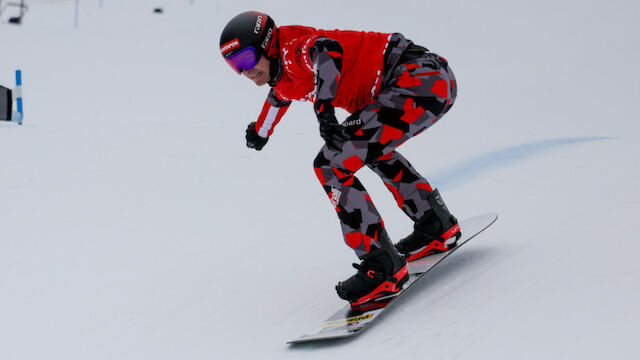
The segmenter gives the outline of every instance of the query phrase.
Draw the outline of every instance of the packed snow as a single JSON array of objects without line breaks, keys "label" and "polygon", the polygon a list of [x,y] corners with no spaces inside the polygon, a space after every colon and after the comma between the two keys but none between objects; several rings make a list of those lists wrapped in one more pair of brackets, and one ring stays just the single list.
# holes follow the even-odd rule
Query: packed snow
[{"label": "packed snow", "polygon": [[[75,1],[30,1],[22,25],[7,24],[8,12],[1,16],[0,84],[12,88],[16,68],[23,71],[24,125],[0,121],[0,359],[136,359],[628,359],[640,357],[636,344],[640,299],[639,184],[640,126],[636,105],[640,96],[640,52],[638,45],[640,3],[631,1],[407,1],[394,3],[371,1],[167,1],[81,0],[76,26]],[[218,40],[224,24],[236,14],[250,9],[266,11],[280,24],[401,33],[448,59],[460,85],[456,105],[438,124],[399,149],[440,190],[454,214],[461,219],[492,211],[501,215],[496,224],[448,258],[369,329],[354,339],[298,346],[285,345],[343,306],[332,286],[353,274],[354,252],[344,245],[336,216],[314,174],[312,163],[322,143],[310,103],[294,103],[261,152],[245,148],[244,128],[259,115],[267,90],[233,73],[218,53]],[[366,169],[358,173],[380,210],[392,240],[406,236],[413,226],[376,175]]]}]

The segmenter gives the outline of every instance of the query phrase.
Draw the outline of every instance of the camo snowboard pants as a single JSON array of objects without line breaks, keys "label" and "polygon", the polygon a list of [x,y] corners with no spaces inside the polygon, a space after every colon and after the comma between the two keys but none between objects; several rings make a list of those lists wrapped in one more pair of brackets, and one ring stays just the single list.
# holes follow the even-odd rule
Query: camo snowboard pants
[{"label": "camo snowboard pants", "polygon": [[361,259],[372,250],[380,247],[379,237],[384,228],[383,221],[371,198],[354,173],[366,165],[380,176],[395,198],[399,207],[414,221],[420,219],[431,207],[427,199],[429,193],[433,190],[429,184],[396,149],[407,140],[419,134],[439,120],[452,106],[456,97],[457,88],[454,76],[446,61],[432,52],[393,67],[388,81],[384,82],[382,90],[372,103],[348,117],[342,124],[351,138],[343,144],[339,153],[324,145],[314,161],[315,172],[338,215],[346,244],[355,250],[357,256]]}]

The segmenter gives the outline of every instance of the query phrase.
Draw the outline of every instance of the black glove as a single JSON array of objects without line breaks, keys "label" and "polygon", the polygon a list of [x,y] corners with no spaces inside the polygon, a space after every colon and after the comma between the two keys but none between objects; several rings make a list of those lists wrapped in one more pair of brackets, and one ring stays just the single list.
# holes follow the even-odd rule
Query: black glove
[{"label": "black glove", "polygon": [[335,151],[340,152],[343,144],[345,141],[349,140],[349,136],[347,135],[343,126],[339,124],[334,114],[332,113],[318,113],[318,118],[320,130],[320,135],[324,140],[329,149]]},{"label": "black glove", "polygon": [[259,151],[265,146],[269,138],[264,138],[258,135],[255,129],[256,123],[257,122],[253,122],[248,125],[246,132],[246,143],[247,147],[255,149]]}]

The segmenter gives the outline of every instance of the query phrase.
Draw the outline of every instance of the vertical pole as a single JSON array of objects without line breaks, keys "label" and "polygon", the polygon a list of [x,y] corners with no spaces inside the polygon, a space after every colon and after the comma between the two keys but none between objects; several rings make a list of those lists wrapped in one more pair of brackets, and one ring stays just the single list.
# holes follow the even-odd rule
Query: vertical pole
[{"label": "vertical pole", "polygon": [[19,114],[18,123],[20,125],[22,125],[23,115],[22,89],[22,77],[21,70],[19,69],[17,70],[16,71],[16,87],[14,91],[15,91],[17,104],[17,110]]},{"label": "vertical pole", "polygon": [[20,18],[22,21],[22,18],[24,14],[24,0],[21,0],[20,9]]}]

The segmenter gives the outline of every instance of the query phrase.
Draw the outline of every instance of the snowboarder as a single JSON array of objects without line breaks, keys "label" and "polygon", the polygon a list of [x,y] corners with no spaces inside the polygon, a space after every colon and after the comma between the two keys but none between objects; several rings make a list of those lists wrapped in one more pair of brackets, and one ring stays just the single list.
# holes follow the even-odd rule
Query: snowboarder
[{"label": "snowboarder", "polygon": [[[273,131],[293,100],[311,101],[319,124],[320,134],[325,143],[314,161],[315,172],[338,215],[346,244],[354,250],[361,262],[354,265],[358,272],[336,286],[337,294],[354,308],[399,291],[408,278],[407,262],[454,247],[461,235],[458,221],[450,213],[439,194],[396,149],[403,143],[433,125],[451,108],[456,97],[457,87],[454,76],[445,59],[405,38],[402,34],[335,30],[322,30],[304,26],[276,26],[272,18],[261,12],[249,11],[237,15],[225,26],[220,39],[220,50],[227,63],[236,71],[260,86],[268,84],[270,89],[258,120],[250,123],[246,131],[246,146],[260,151],[267,143]],[[354,174],[365,165],[378,174],[395,197],[398,205],[415,223],[413,232],[394,246],[386,232],[382,219],[366,190]],[[336,118],[334,107],[346,109],[351,115],[340,124]]]}]

